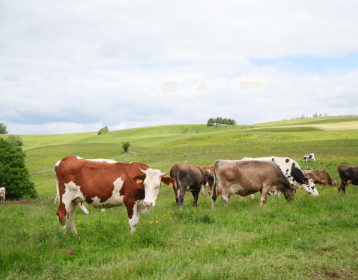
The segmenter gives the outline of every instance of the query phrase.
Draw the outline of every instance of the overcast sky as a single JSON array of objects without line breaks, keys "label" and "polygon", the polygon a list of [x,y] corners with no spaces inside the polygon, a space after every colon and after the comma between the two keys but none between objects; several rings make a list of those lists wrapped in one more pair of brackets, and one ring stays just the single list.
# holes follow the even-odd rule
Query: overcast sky
[{"label": "overcast sky", "polygon": [[0,121],[6,125],[9,134],[44,134],[95,131],[106,125],[112,130],[167,124],[205,124],[210,117],[232,118],[239,124],[248,124],[286,119],[317,113],[336,115],[358,113],[358,1],[140,1],[122,1],[116,0],[88,1],[0,0]]}]

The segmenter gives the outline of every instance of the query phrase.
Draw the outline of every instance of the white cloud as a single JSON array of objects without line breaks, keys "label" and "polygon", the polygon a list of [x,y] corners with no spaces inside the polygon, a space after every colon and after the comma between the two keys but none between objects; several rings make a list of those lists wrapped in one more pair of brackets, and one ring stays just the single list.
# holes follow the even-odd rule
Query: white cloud
[{"label": "white cloud", "polygon": [[[269,121],[317,113],[344,114],[356,113],[358,69],[339,70],[334,69],[306,72],[292,68],[269,65],[259,67],[249,61],[255,58],[274,58],[303,55],[337,57],[345,53],[358,51],[358,36],[352,36],[358,28],[358,20],[355,13],[358,3],[325,1],[285,2],[272,1],[230,2],[205,1],[157,2],[129,1],[71,1],[51,2],[38,0],[34,1],[3,1],[0,10],[0,85],[1,89],[0,122],[5,123],[10,133],[24,134],[31,133],[68,133],[64,125],[72,125],[70,132],[95,131],[106,125],[113,129],[153,125],[188,123],[205,123],[209,117],[221,116],[235,119],[239,124]],[[261,90],[242,91],[239,84],[244,81],[259,81],[265,83]],[[161,86],[166,80],[178,83],[176,91],[162,95]],[[205,91],[198,91],[198,86],[204,84],[209,88]]]}]

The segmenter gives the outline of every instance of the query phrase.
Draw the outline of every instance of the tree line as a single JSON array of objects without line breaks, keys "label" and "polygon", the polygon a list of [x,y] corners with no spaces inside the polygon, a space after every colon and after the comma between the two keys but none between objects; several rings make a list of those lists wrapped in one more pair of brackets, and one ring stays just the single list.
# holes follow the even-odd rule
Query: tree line
[{"label": "tree line", "polygon": [[222,118],[222,117],[219,117],[215,118],[210,118],[207,123],[207,126],[220,125],[236,125],[236,121],[232,119],[223,118],[225,119]]}]

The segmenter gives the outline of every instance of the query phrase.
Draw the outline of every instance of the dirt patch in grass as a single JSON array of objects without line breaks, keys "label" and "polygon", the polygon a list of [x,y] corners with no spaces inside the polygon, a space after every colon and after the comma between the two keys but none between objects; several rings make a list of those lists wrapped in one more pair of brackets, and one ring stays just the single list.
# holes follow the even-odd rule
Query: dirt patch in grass
[{"label": "dirt patch in grass", "polygon": [[329,271],[325,270],[320,272],[316,272],[313,274],[313,278],[316,279],[357,279],[355,276],[357,275],[358,271],[351,271],[343,269],[339,270],[333,271]]},{"label": "dirt patch in grass", "polygon": [[43,205],[44,203],[44,201],[25,200],[23,201],[7,201],[0,203],[0,206],[4,206],[17,205]]}]

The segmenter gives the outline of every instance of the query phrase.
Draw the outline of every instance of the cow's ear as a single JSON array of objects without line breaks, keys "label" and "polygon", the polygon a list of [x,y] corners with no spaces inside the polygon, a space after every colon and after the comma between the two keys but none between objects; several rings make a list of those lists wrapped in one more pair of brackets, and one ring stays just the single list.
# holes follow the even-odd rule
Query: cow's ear
[{"label": "cow's ear", "polygon": [[145,179],[146,175],[144,174],[139,174],[141,175],[137,175],[132,179],[135,181],[137,182],[135,183],[140,183],[140,180],[144,181],[143,180]]},{"label": "cow's ear", "polygon": [[173,187],[174,183],[174,179],[170,177],[162,177],[161,181],[163,181],[163,183],[171,187]]}]

